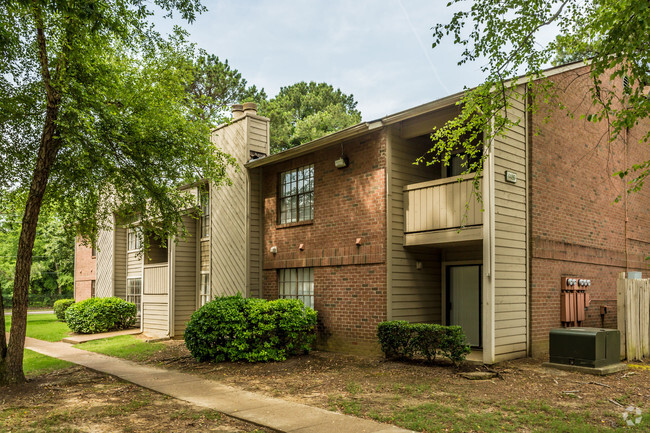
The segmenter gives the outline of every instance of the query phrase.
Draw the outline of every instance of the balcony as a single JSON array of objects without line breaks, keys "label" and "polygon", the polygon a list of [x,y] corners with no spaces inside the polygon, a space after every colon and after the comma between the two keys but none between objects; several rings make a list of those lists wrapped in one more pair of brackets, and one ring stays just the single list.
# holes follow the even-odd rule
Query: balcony
[{"label": "balcony", "polygon": [[148,264],[144,266],[143,289],[143,295],[168,295],[169,281],[168,263],[164,263]]},{"label": "balcony", "polygon": [[405,232],[404,241],[404,246],[435,245],[481,240],[483,236],[482,229],[483,212],[474,192],[473,177],[454,176],[453,177],[408,185],[404,187],[404,228]]}]

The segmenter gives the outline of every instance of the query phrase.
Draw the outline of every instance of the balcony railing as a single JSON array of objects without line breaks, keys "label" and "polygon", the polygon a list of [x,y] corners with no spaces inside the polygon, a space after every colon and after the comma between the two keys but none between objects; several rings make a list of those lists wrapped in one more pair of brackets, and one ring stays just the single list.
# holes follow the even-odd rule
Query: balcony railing
[{"label": "balcony railing", "polygon": [[143,292],[146,295],[163,295],[168,294],[169,281],[168,264],[166,263],[154,264],[144,265]]},{"label": "balcony railing", "polygon": [[[471,238],[477,238],[479,231],[476,227],[482,225],[482,217],[481,206],[474,191],[473,178],[469,177],[458,176],[437,180],[408,185],[404,187],[405,234],[439,231],[454,231],[461,227],[473,228]],[[461,240],[468,240],[469,232],[457,238]],[[455,236],[446,236],[445,239],[453,239]]]}]

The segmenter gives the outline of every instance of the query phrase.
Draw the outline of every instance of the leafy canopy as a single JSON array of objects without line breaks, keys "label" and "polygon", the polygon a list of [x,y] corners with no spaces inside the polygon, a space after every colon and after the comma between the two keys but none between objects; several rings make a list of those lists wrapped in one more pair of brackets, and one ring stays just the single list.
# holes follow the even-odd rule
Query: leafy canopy
[{"label": "leafy canopy", "polygon": [[[481,68],[486,77],[484,82],[475,88],[467,91],[460,102],[462,109],[460,116],[432,133],[434,143],[429,155],[419,161],[430,159],[448,164],[450,151],[455,148],[464,148],[468,154],[482,157],[466,169],[480,173],[485,156],[482,147],[482,133],[486,132],[487,144],[493,136],[501,135],[516,122],[508,118],[507,111],[514,100],[524,96],[514,90],[523,83],[531,84],[541,76],[541,70],[555,58],[560,62],[590,56],[589,73],[594,85],[590,96],[598,111],[587,119],[594,122],[608,121],[610,126],[609,140],[614,140],[626,130],[650,115],[650,100],[646,95],[650,79],[650,2],[634,0],[483,0],[479,1],[453,0],[447,6],[457,9],[449,23],[438,23],[433,27],[434,48],[446,37],[451,37],[463,50],[459,64],[475,61],[485,62]],[[548,79],[534,82],[532,111],[541,100],[559,105],[555,91]],[[631,171],[635,173],[630,186],[631,191],[640,188],[650,172],[650,161],[644,161],[619,174],[623,177]],[[625,89],[609,90],[609,80],[625,78],[628,83]],[[554,40],[546,43],[544,35],[550,29],[559,36]],[[642,143],[650,140],[650,131],[643,131]],[[523,73],[521,80],[516,78]]]},{"label": "leafy canopy", "polygon": [[[38,2],[34,8],[21,1],[6,1],[6,12],[1,19],[0,48],[6,61],[0,63],[0,185],[4,205],[10,203],[18,208],[24,205],[32,178],[32,172],[41,142],[48,92],[54,92],[60,96],[55,129],[60,148],[52,168],[43,206],[58,213],[66,228],[93,241],[98,230],[109,222],[115,210],[123,221],[133,221],[132,215],[142,215],[145,229],[158,233],[162,239],[175,232],[180,221],[177,211],[187,206],[190,199],[176,188],[206,177],[217,182],[225,180],[224,166],[232,160],[220,152],[210,143],[210,123],[201,117],[202,108],[194,99],[186,97],[186,89],[193,81],[194,47],[187,43],[183,32],[177,29],[169,40],[163,39],[145,20],[152,13],[143,2],[118,0],[99,3],[91,0],[65,2]],[[183,18],[191,21],[203,8],[198,1],[181,2],[160,0],[155,3],[169,10],[177,9]],[[45,45],[38,51],[39,21]],[[47,55],[47,67],[43,73],[40,59]],[[49,75],[50,87],[45,85],[45,74]]]},{"label": "leafy canopy", "polygon": [[357,103],[352,95],[348,95],[326,83],[301,82],[282,88],[276,97],[265,103],[260,108],[260,114],[270,118],[270,139],[271,153],[276,153],[313,140],[327,134],[355,124],[361,121],[361,113],[356,109]]},{"label": "leafy canopy", "polygon": [[217,56],[201,51],[199,56],[193,62],[193,77],[188,87],[188,91],[195,100],[200,110],[198,115],[202,119],[210,122],[215,126],[226,121],[230,118],[229,105],[247,102],[254,102],[261,104],[267,97],[264,89],[258,90],[255,85],[249,86],[247,82],[236,69],[232,69],[227,60],[222,62]]}]

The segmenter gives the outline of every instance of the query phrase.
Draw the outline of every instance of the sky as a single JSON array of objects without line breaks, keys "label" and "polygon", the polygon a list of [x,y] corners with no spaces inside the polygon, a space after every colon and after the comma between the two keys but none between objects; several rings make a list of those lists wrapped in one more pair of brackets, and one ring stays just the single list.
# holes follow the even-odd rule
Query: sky
[{"label": "sky", "polygon": [[269,97],[275,96],[282,87],[301,81],[327,82],[347,94],[353,94],[364,121],[380,118],[463,90],[464,86],[475,87],[481,80],[480,64],[457,66],[461,49],[448,41],[435,49],[430,48],[433,41],[431,28],[438,22],[448,22],[452,12],[445,7],[447,0],[359,0],[351,1],[245,0],[233,1],[203,0],[208,9],[193,24],[157,17],[154,21],[158,30],[167,33],[174,23],[180,25],[190,33],[190,40],[208,52],[228,61],[251,84],[264,88]]}]

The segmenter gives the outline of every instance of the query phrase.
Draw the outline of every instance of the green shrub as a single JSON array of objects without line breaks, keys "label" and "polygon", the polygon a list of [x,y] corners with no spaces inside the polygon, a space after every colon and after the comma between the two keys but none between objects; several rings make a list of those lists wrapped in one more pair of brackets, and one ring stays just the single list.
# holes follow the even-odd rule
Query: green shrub
[{"label": "green shrub", "polygon": [[220,297],[206,304],[192,315],[184,334],[185,344],[193,356],[200,361],[246,361],[250,362],[271,361],[281,361],[290,356],[309,352],[315,338],[316,313],[313,309],[305,307],[301,301],[285,299],[272,301],[235,296]]},{"label": "green shrub", "polygon": [[387,358],[411,359],[417,356],[425,357],[428,361],[435,359],[437,353],[440,353],[456,364],[462,362],[471,351],[466,342],[465,334],[460,326],[445,326],[434,324],[414,324],[404,321],[389,321],[378,324],[377,334],[381,347]]},{"label": "green shrub", "polygon": [[69,328],[76,333],[91,334],[111,331],[129,328],[135,326],[137,310],[135,304],[116,297],[110,297],[108,298],[91,298],[71,305],[65,312],[65,319]]},{"label": "green shrub", "polygon": [[56,316],[59,321],[65,321],[65,312],[71,305],[75,303],[74,299],[60,299],[55,302],[53,306],[54,312]]}]

